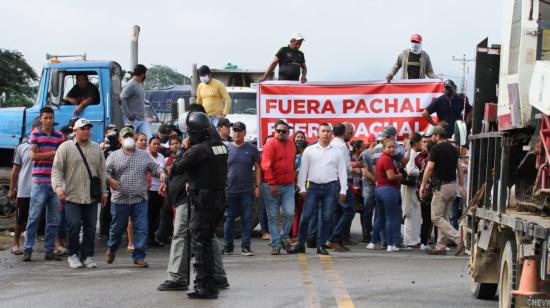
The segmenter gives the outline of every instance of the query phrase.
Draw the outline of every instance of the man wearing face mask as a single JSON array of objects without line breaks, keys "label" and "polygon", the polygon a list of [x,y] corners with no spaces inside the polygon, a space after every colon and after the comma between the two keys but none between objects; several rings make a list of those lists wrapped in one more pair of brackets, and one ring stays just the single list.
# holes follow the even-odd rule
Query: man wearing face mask
[{"label": "man wearing face mask", "polygon": [[[432,126],[442,126],[445,130],[446,138],[451,138],[454,132],[455,122],[463,119],[467,125],[470,125],[472,117],[472,107],[469,103],[467,98],[465,95],[456,93],[456,84],[451,80],[445,80],[444,85],[444,94],[439,97],[435,100],[431,102],[429,106],[423,111],[423,116]],[[437,113],[438,122],[435,122],[430,114]]]},{"label": "man wearing face mask", "polygon": [[216,79],[212,78],[210,68],[204,64],[198,70],[201,83],[197,86],[197,98],[196,103],[204,106],[204,108],[214,127],[217,127],[219,121],[224,118],[230,112],[231,104],[231,99],[223,83]]},{"label": "man wearing face mask", "polygon": [[228,166],[227,168],[228,152],[227,148],[219,138],[214,138],[212,134],[212,126],[207,115],[201,112],[194,112],[189,114],[186,121],[190,138],[190,147],[182,154],[177,155],[171,169],[171,177],[187,173],[189,186],[188,195],[191,206],[191,215],[189,223],[189,228],[191,232],[192,249],[195,259],[194,268],[196,272],[194,290],[188,293],[188,298],[201,299],[217,299],[217,290],[215,262],[217,252],[213,248],[213,239],[216,226],[223,217],[226,206],[225,188],[227,180]]},{"label": "man wearing face mask", "polygon": [[162,168],[156,163],[146,151],[136,151],[134,138],[134,130],[130,127],[123,127],[120,132],[120,140],[122,148],[113,152],[106,160],[106,168],[108,175],[107,183],[111,186],[111,205],[112,219],[106,256],[109,264],[113,263],[116,251],[120,245],[122,234],[127,228],[128,218],[131,217],[134,230],[134,249],[132,256],[135,266],[139,268],[145,268],[149,266],[144,260],[148,233],[147,202],[148,198],[146,176],[149,171],[153,177],[160,177],[161,185],[158,191],[164,191],[164,183],[166,179],[166,175]]},{"label": "man wearing face mask", "polygon": [[418,34],[413,34],[410,38],[411,47],[400,53],[395,63],[386,77],[386,81],[390,82],[398,71],[402,68],[402,72],[401,79],[423,79],[427,77],[433,79],[442,78],[434,73],[429,55],[424,51],[422,49],[422,37]]}]

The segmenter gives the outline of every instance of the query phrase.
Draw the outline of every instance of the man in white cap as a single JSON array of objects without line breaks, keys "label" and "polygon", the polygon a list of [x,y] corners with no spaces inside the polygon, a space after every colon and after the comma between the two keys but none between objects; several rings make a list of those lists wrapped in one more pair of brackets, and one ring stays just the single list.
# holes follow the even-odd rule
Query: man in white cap
[{"label": "man in white cap", "polygon": [[[107,198],[105,158],[98,144],[90,140],[92,124],[84,118],[79,118],[73,126],[75,136],[73,140],[62,143],[55,154],[51,179],[53,188],[64,207],[67,221],[68,261],[70,268],[78,268],[82,267],[93,268],[97,266],[92,259],[94,255],[95,236],[97,217],[98,203],[106,204]],[[83,227],[83,239],[80,245],[79,238],[81,227]]]},{"label": "man in white cap", "polygon": [[398,71],[402,68],[401,79],[423,79],[428,77],[433,79],[438,78],[442,78],[434,73],[429,55],[422,49],[422,36],[419,34],[411,34],[410,41],[411,47],[400,53],[395,64],[392,67],[386,78],[389,83]]},{"label": "man in white cap", "polygon": [[[277,65],[279,65],[279,69],[278,80],[285,80],[300,81],[303,83],[307,82],[307,70],[304,53],[299,50],[302,44],[305,39],[301,33],[296,33],[291,36],[289,45],[281,48],[279,50],[276,54],[274,59],[261,79],[260,82],[265,81],[273,72]],[[301,72],[301,78],[300,75],[300,70]]]}]

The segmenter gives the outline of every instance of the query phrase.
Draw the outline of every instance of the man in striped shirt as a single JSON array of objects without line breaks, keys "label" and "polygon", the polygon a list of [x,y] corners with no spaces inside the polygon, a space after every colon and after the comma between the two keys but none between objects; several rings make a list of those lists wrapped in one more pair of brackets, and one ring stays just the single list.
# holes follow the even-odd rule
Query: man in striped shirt
[{"label": "man in striped shirt", "polygon": [[56,151],[60,144],[64,141],[64,137],[62,133],[54,129],[54,110],[50,107],[46,106],[41,109],[39,118],[41,127],[34,129],[31,133],[30,139],[31,149],[29,153],[34,163],[32,171],[32,183],[30,204],[24,249],[23,261],[31,261],[31,256],[36,238],[41,213],[45,207],[46,215],[46,225],[44,246],[45,250],[45,259],[50,260],[61,261],[60,257],[54,254],[55,242],[57,234],[59,221],[60,203],[51,185],[51,174],[53,161]]}]

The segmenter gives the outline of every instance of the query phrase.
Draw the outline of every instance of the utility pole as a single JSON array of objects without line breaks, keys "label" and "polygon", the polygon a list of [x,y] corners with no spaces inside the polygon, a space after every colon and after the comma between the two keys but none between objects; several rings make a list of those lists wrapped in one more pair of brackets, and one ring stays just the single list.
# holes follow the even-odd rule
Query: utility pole
[{"label": "utility pole", "polygon": [[464,53],[462,58],[458,58],[453,56],[452,60],[461,62],[462,66],[462,76],[461,89],[461,93],[464,94],[466,93],[466,77],[467,73],[466,71],[467,67],[467,63],[475,61],[475,57],[474,59],[466,59],[466,57]]}]

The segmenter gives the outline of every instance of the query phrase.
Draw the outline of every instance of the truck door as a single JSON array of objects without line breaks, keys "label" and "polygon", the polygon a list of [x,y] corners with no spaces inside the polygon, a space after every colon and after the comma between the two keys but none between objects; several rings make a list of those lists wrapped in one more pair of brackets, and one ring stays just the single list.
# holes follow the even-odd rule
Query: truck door
[{"label": "truck door", "polygon": [[[99,143],[103,141],[104,137],[105,119],[105,112],[104,108],[106,99],[104,94],[106,89],[102,89],[103,84],[100,79],[100,75],[97,71],[89,70],[85,71],[71,70],[64,72],[62,88],[63,98],[59,107],[59,112],[56,111],[55,116],[56,121],[59,125],[58,128],[68,124],[72,119],[79,118],[85,118],[93,124],[92,135],[92,140]],[[80,99],[86,96],[77,97],[80,95],[86,95],[95,88],[99,99],[91,103],[81,110],[80,114],[75,114],[78,104],[74,104],[67,99],[71,96]],[[89,83],[86,90],[79,88],[78,83],[82,81],[86,77]]]}]

